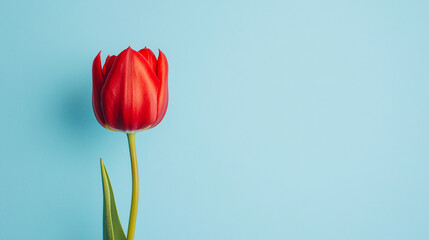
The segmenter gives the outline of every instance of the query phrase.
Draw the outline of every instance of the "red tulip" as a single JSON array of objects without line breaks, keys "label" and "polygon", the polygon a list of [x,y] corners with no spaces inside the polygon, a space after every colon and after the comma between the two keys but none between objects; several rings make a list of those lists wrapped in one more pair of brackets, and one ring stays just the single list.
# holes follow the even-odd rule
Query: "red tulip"
[{"label": "red tulip", "polygon": [[107,56],[104,66],[101,66],[100,52],[93,61],[93,107],[96,118],[101,125],[109,129],[130,133],[155,127],[160,123],[166,113],[168,102],[168,64],[165,55],[159,50],[158,60],[150,49],[144,48],[137,52],[130,47],[123,51],[117,56]]}]

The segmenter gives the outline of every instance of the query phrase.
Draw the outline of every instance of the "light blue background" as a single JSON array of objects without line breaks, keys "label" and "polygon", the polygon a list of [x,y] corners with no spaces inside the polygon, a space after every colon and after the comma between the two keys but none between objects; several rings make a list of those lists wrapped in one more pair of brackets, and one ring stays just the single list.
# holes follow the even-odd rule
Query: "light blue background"
[{"label": "light blue background", "polygon": [[170,105],[165,119],[157,128],[137,135],[137,143],[141,189],[136,238],[140,240],[325,240],[429,239],[429,4],[425,1],[209,1],[4,1],[0,2],[0,77],[1,140],[0,145],[0,239],[76,239],[87,240],[102,239],[102,196],[99,156],[104,159],[112,181],[122,222],[126,230],[131,192],[129,158],[125,134],[111,132],[99,126],[92,112],[91,99],[91,64],[98,51],[102,50],[103,59],[109,54],[116,54],[130,45],[136,49],[146,46],[164,51],[170,63]]}]

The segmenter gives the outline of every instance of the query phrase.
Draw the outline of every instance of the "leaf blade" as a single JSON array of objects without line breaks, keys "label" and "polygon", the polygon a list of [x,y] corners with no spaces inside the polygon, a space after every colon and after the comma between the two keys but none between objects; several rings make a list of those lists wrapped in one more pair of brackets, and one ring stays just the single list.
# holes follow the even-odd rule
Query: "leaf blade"
[{"label": "leaf blade", "polygon": [[126,240],[126,237],[122,227],[120,221],[117,210],[115,201],[112,187],[108,176],[107,171],[101,158],[100,159],[101,171],[102,175],[103,191],[104,198],[103,199],[103,240]]}]

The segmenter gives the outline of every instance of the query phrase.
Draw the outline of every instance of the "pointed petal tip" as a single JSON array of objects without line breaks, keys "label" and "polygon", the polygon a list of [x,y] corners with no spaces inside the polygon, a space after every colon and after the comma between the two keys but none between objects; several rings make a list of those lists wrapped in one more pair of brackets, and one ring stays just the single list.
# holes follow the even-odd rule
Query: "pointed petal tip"
[{"label": "pointed petal tip", "polygon": [[93,74],[94,72],[95,71],[101,71],[101,50],[96,56],[93,61]]},{"label": "pointed petal tip", "polygon": [[158,56],[158,60],[159,62],[161,57],[162,58],[164,62],[164,59],[166,62],[166,57],[164,53],[158,48],[159,53]]},{"label": "pointed petal tip", "polygon": [[[165,56],[163,52],[158,48],[159,54],[160,56],[161,54]],[[159,56],[158,55],[158,57],[159,57]]]},{"label": "pointed petal tip", "polygon": [[123,52],[127,53],[125,54],[129,54],[137,51],[134,50],[134,49],[129,46],[128,48],[122,51]]},{"label": "pointed petal tip", "polygon": [[97,55],[96,55],[95,59],[97,59],[97,58],[101,59],[101,49]]}]

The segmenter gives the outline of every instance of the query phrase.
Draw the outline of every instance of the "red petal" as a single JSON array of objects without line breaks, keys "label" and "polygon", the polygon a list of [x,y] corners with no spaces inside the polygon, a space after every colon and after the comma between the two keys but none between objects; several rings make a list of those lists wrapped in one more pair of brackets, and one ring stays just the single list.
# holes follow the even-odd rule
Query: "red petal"
[{"label": "red petal", "polygon": [[106,63],[107,63],[110,57],[110,56],[109,54],[106,58],[104,66],[102,68],[103,77],[105,78],[106,76],[105,69],[106,71],[105,66],[106,68]]},{"label": "red petal", "polygon": [[158,93],[157,119],[156,119],[154,123],[151,127],[152,128],[159,124],[161,122],[165,115],[167,110],[168,102],[168,64],[167,60],[165,56],[162,52],[163,51],[159,50],[158,62],[157,67],[157,76],[160,81],[160,87]]},{"label": "red petal", "polygon": [[155,74],[156,72],[157,64],[157,60],[155,55],[150,49],[145,47],[145,48],[140,50],[139,53],[141,53],[148,62]]},{"label": "red petal", "polygon": [[117,130],[131,132],[147,128],[155,121],[157,114],[157,97],[159,85],[159,81],[148,63],[142,55],[129,47],[118,55],[111,68],[105,83],[103,87],[101,96],[102,102],[102,108],[105,120],[108,126]]},{"label": "red petal", "polygon": [[109,72],[116,58],[116,56],[114,55],[110,56],[109,55],[106,59],[105,63],[103,67],[103,73],[104,79],[106,79]]},{"label": "red petal", "polygon": [[101,108],[101,90],[103,86],[104,81],[102,72],[100,55],[102,51],[100,51],[96,57],[93,62],[92,72],[93,82],[93,87],[92,98],[93,108],[96,118],[101,125],[105,127],[105,122]]}]

